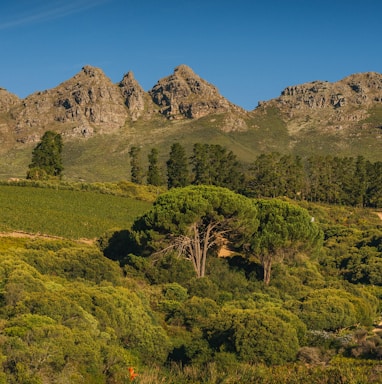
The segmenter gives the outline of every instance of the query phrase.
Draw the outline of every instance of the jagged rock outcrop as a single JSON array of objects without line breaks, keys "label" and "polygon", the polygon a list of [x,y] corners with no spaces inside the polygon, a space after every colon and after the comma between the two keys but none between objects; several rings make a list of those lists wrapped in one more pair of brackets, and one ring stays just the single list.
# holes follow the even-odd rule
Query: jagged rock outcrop
[{"label": "jagged rock outcrop", "polygon": [[316,81],[296,86],[288,87],[282,92],[280,97],[276,99],[278,103],[286,105],[291,108],[300,109],[330,108],[335,109],[343,107],[348,104],[353,105],[361,105],[365,106],[373,103],[382,101],[382,75],[374,72],[359,74],[352,75],[338,82],[332,83],[321,81]]},{"label": "jagged rock outcrop", "polygon": [[106,132],[123,126],[128,116],[128,112],[123,97],[118,88],[100,69],[85,65],[78,74],[54,88],[46,91],[34,93],[23,100],[21,107],[12,112],[16,121],[15,130],[19,141],[25,142],[38,140],[42,131],[56,123],[62,123],[73,127],[71,131],[66,129],[64,135],[78,135],[87,136],[92,135],[95,129],[101,132]]},{"label": "jagged rock outcrop", "polygon": [[22,101],[17,96],[9,92],[5,88],[0,88],[0,149],[0,154],[9,144],[10,146],[13,144],[14,140],[12,129],[8,123],[9,119],[9,111],[20,103]]},{"label": "jagged rock outcrop", "polygon": [[352,126],[356,123],[362,124],[370,115],[370,110],[373,106],[382,105],[382,74],[373,72],[351,75],[337,82],[332,83],[325,81],[315,81],[285,88],[279,97],[266,102],[259,103],[258,109],[265,110],[270,107],[275,107],[279,109],[283,115],[283,119],[287,122],[289,131],[295,133],[306,127],[319,127],[323,132],[333,130],[331,129],[342,130]]},{"label": "jagged rock outcrop", "polygon": [[2,137],[0,141],[34,142],[39,140],[45,130],[52,129],[67,137],[88,137],[97,133],[115,132],[119,128],[137,120],[147,121],[164,117],[170,120],[183,120],[205,118],[205,123],[210,122],[212,126],[225,132],[240,132],[261,126],[258,122],[266,116],[266,111],[277,109],[280,120],[286,127],[289,135],[295,140],[300,131],[319,130],[326,132],[334,129],[339,131],[349,127],[367,128],[371,125],[368,119],[375,105],[382,106],[382,75],[375,72],[356,74],[334,83],[317,81],[285,88],[280,97],[262,103],[250,113],[230,102],[220,94],[216,87],[201,78],[185,65],[177,66],[172,75],[162,78],[150,91],[145,92],[131,72],[127,73],[119,83],[115,84],[98,68],[86,66],[75,76],[54,88],[33,94],[22,100],[0,87],[0,125]]},{"label": "jagged rock outcrop", "polygon": [[10,125],[18,142],[34,142],[39,140],[43,132],[49,129],[54,129],[60,132],[63,136],[84,137],[90,136],[97,132],[106,133],[122,127],[128,120],[135,121],[139,119],[149,120],[158,112],[170,119],[195,119],[209,115],[224,113],[232,114],[229,119],[224,119],[221,129],[227,131],[240,131],[248,129],[242,115],[246,113],[243,109],[231,103],[218,93],[217,88],[200,78],[188,66],[182,65],[177,67],[172,75],[158,81],[151,91],[145,92],[135,78],[132,72],[128,72],[118,84],[114,84],[104,73],[101,69],[86,65],[78,74],[54,88],[33,94],[22,100],[10,94],[0,93],[0,111],[7,111],[12,119]]},{"label": "jagged rock outcrop", "polygon": [[0,88],[0,113],[8,112],[11,108],[20,103],[21,99],[17,96],[11,93],[5,89],[4,88]]},{"label": "jagged rock outcrop", "polygon": [[130,116],[133,121],[135,121],[140,117],[146,114],[150,114],[150,110],[154,109],[149,107],[153,104],[151,99],[147,92],[146,93],[138,82],[134,77],[133,72],[129,71],[123,78],[121,82],[118,84],[126,105],[129,111]]},{"label": "jagged rock outcrop", "polygon": [[217,88],[201,78],[192,71],[192,69],[185,65],[181,65],[176,67],[173,74],[158,81],[157,83],[149,92],[154,102],[161,107],[161,113],[170,119],[199,118],[207,115],[231,112],[245,112],[241,108],[231,103],[225,98],[221,96]]}]

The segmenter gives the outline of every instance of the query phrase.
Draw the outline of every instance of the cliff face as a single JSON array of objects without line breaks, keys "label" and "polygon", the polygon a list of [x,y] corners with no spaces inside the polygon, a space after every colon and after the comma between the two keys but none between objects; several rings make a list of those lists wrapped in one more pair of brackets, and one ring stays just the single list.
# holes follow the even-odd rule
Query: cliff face
[{"label": "cliff face", "polygon": [[130,71],[123,77],[122,81],[118,84],[131,118],[134,121],[141,117],[147,117],[154,109],[152,101],[148,94],[145,92],[138,82],[134,77],[133,73]]},{"label": "cliff face", "polygon": [[276,101],[289,107],[295,109],[304,109],[309,110],[313,109],[326,108],[336,109],[350,105],[361,105],[368,106],[376,102],[382,102],[382,75],[377,73],[366,73],[362,74],[354,74],[340,81],[333,83],[317,81],[296,86],[288,87],[283,91],[281,95]]}]

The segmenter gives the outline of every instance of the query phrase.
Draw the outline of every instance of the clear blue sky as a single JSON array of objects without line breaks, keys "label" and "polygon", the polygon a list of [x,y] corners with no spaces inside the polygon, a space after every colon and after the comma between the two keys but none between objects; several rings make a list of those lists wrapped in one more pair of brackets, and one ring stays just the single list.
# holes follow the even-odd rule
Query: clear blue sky
[{"label": "clear blue sky", "polygon": [[0,86],[23,98],[34,92],[52,88],[78,73],[85,64],[100,67],[113,82],[118,82],[130,69],[145,90],[151,89],[160,78],[170,75],[178,64],[187,64],[200,76],[217,87],[222,94],[232,102],[249,110],[255,108],[259,100],[267,100],[278,96],[285,87],[316,80],[337,81],[353,73],[372,71],[382,72],[382,0],[153,0],[0,0]]}]

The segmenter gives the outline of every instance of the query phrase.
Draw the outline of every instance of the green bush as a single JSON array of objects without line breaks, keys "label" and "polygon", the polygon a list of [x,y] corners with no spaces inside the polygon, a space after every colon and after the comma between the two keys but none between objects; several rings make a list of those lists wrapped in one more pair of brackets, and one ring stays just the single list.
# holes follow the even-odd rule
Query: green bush
[{"label": "green bush", "polygon": [[[304,322],[310,330],[320,330],[333,331],[354,325],[360,322],[371,321],[370,317],[365,319],[367,303],[364,299],[357,297],[343,290],[337,289],[322,289],[313,291],[303,298],[298,315]],[[371,308],[368,315],[371,315]]]},{"label": "green bush", "polygon": [[214,350],[235,353],[240,361],[251,363],[282,364],[286,362],[295,360],[299,346],[296,329],[291,325],[276,316],[265,314],[264,312],[253,310],[230,310],[220,312],[219,316],[212,320],[206,329],[206,333],[211,346]]},{"label": "green bush", "polygon": [[179,322],[190,329],[196,327],[198,328],[206,324],[211,316],[217,314],[219,309],[218,304],[214,301],[208,298],[203,298],[194,296],[189,299],[183,302],[179,309],[175,312],[173,317]]}]

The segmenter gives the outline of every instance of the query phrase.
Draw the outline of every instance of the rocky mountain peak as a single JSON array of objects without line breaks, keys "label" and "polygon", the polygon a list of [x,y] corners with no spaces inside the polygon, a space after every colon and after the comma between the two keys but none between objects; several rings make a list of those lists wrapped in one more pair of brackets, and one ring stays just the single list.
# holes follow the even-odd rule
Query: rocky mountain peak
[{"label": "rocky mountain peak", "polygon": [[82,70],[73,77],[54,88],[43,92],[38,92],[29,96],[22,101],[22,107],[12,112],[16,122],[15,130],[19,141],[25,142],[38,140],[44,130],[51,129],[52,125],[59,123],[63,126],[73,126],[72,131],[66,131],[65,135],[77,135],[88,136],[93,134],[95,130],[103,132],[119,128],[124,124],[128,114],[123,98],[118,89],[101,69],[85,65]]},{"label": "rocky mountain peak", "polygon": [[14,106],[20,102],[20,101],[19,97],[13,94],[5,89],[0,87],[0,113],[8,112],[10,108]]},{"label": "rocky mountain peak", "polygon": [[170,119],[199,118],[211,114],[215,114],[243,110],[231,103],[220,94],[216,87],[204,80],[194,73],[192,69],[185,65],[181,65],[176,67],[173,74],[158,81],[157,83],[149,92],[154,102],[161,107],[161,113]]},{"label": "rocky mountain peak", "polygon": [[123,78],[119,84],[118,84],[126,105],[130,113],[131,117],[133,121],[138,119],[143,113],[145,109],[145,98],[146,93],[135,78],[133,72],[129,71]]},{"label": "rocky mountain peak", "polygon": [[183,78],[187,78],[191,77],[196,76],[196,75],[192,69],[188,66],[184,64],[181,64],[174,69],[174,75],[177,75]]},{"label": "rocky mountain peak", "polygon": [[106,76],[105,75],[101,69],[88,65],[87,65],[82,68],[82,72],[86,75],[90,77],[102,76]]},{"label": "rocky mountain peak", "polygon": [[283,90],[280,97],[275,100],[280,104],[291,108],[304,109],[319,109],[324,108],[335,109],[343,107],[347,105],[370,105],[371,103],[380,101],[382,97],[382,75],[374,72],[355,74],[345,78],[337,82],[332,83],[325,81],[316,81],[299,85],[288,87]]},{"label": "rocky mountain peak", "polygon": [[341,132],[349,127],[353,127],[357,124],[364,128],[368,127],[367,119],[373,107],[382,106],[382,75],[374,72],[367,73],[353,74],[337,82],[317,81],[286,87],[278,98],[265,102],[259,104],[259,111],[264,110],[270,107],[275,107],[282,113],[283,119],[287,122],[290,131],[295,133],[305,129],[309,129],[322,125],[325,120],[325,131],[334,131]]}]

